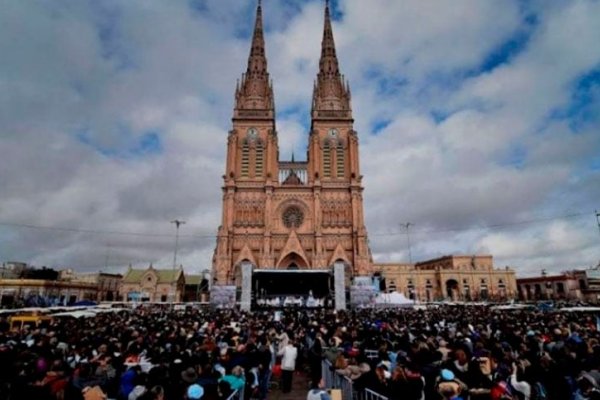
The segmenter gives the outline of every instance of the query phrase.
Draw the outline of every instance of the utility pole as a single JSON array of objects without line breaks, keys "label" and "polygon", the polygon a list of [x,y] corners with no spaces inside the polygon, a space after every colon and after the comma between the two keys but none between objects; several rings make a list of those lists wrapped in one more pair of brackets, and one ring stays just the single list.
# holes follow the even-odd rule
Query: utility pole
[{"label": "utility pole", "polygon": [[413,223],[410,222],[399,224],[406,229],[407,244],[409,259],[409,263],[411,264],[411,268],[412,274],[411,272],[412,281],[413,301],[416,302],[417,300],[417,285],[414,274],[415,273],[414,268],[414,266],[412,266],[412,254],[411,250],[410,231],[410,227],[415,225]]},{"label": "utility pole", "polygon": [[177,263],[178,241],[180,224],[181,226],[187,222],[180,220],[176,219],[170,222],[173,224],[175,224],[176,228],[175,247],[174,251],[173,272],[174,272],[173,279],[173,291],[172,302],[175,302],[176,294],[176,283],[177,285],[175,278],[176,274],[175,274],[177,267]]},{"label": "utility pole", "polygon": [[599,212],[596,210],[595,209],[595,213],[597,221],[599,232],[600,234],[600,212]]},{"label": "utility pole", "polygon": [[410,239],[410,232],[409,230],[410,226],[414,226],[414,224],[410,222],[408,222],[400,225],[406,229],[407,244],[409,256],[409,263],[413,264],[412,263],[411,242]]}]

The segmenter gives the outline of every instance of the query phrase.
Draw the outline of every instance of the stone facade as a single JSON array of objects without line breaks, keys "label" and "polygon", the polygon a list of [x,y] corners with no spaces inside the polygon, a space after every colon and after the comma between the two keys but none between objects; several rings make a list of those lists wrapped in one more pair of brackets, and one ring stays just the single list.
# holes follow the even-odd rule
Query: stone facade
[{"label": "stone facade", "polygon": [[373,269],[385,279],[387,291],[396,291],[405,293],[407,297],[421,301],[428,301],[451,300],[457,301],[478,300],[505,300],[515,298],[517,294],[515,271],[507,267],[499,269],[493,267],[493,257],[489,255],[481,255],[465,256],[452,255],[413,264],[375,264]]},{"label": "stone facade", "polygon": [[[586,292],[593,293],[588,289],[587,276],[586,271],[580,270],[575,270],[562,273],[558,275],[548,275],[544,274],[535,277],[521,278],[517,280],[519,298],[524,301],[553,300],[585,300],[590,296],[586,296]],[[589,298],[591,300],[598,300]]]},{"label": "stone facade", "polygon": [[97,287],[96,297],[92,299],[98,302],[107,301],[116,301],[120,300],[119,295],[119,289],[123,276],[124,275],[99,272],[97,273],[77,273],[70,269],[60,271],[60,279],[66,281],[77,283],[84,283],[94,285]]},{"label": "stone facade", "polygon": [[147,269],[141,270],[129,268],[123,277],[119,291],[122,301],[159,302],[169,302],[173,301],[177,302],[182,301],[185,289],[185,279],[182,267],[175,269],[156,269],[151,265]]},{"label": "stone facade", "polygon": [[[370,277],[378,273],[386,278],[390,285],[420,300],[456,299],[503,299],[516,297],[515,273],[510,269],[494,269],[492,256],[450,256],[414,264],[373,264],[364,221],[362,179],[359,162],[359,135],[353,128],[350,86],[341,75],[335,47],[328,2],[325,8],[324,28],[318,72],[313,91],[310,131],[307,135],[307,161],[279,161],[279,139],[286,140],[285,131],[280,135],[276,127],[273,89],[267,68],[261,6],[259,2],[247,69],[236,87],[231,131],[228,136],[226,166],[223,183],[222,221],[218,231],[213,260],[212,284],[219,286],[234,285],[238,288],[238,299],[247,303],[250,289],[248,279],[243,280],[242,265],[251,265],[254,270],[333,270],[333,265],[342,265],[345,289],[349,288],[353,278]],[[336,306],[342,304],[343,288],[336,286]],[[246,290],[241,290],[244,282]]]},{"label": "stone facade", "polygon": [[[86,300],[95,301],[97,297],[97,285],[90,283],[59,280],[33,279],[0,279],[0,307],[6,307],[30,305],[57,305],[72,304],[79,301]],[[34,304],[30,302],[39,303],[41,300],[42,304]]]},{"label": "stone facade", "polygon": [[280,161],[278,142],[286,139],[285,132],[280,135],[276,128],[273,90],[267,69],[262,20],[262,9],[259,2],[247,70],[236,88],[232,127],[228,137],[226,167],[223,184],[223,212],[213,259],[213,282],[218,285],[234,284],[239,288],[242,283],[241,267],[246,261],[256,269],[332,269],[335,262],[340,261],[346,265],[348,276],[371,274],[372,262],[364,223],[362,178],[360,174],[358,135],[353,126],[350,89],[340,73],[334,42],[328,5],[326,9],[319,71],[313,93],[311,117],[311,129],[308,135],[307,161]]}]

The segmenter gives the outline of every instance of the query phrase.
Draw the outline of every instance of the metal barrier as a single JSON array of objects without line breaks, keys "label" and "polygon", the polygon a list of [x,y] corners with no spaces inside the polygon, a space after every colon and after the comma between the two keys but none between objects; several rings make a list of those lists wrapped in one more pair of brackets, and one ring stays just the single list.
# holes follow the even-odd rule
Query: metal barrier
[{"label": "metal barrier", "polygon": [[333,369],[330,361],[325,358],[322,362],[322,376],[324,383],[326,389],[340,389],[342,393],[342,400],[354,400],[353,391],[353,385],[352,380],[339,374]]},{"label": "metal barrier", "polygon": [[332,367],[333,367],[330,361],[326,359],[322,360],[322,378],[327,389],[334,388],[335,380],[335,376],[336,374]]},{"label": "metal barrier", "polygon": [[370,389],[364,389],[364,391],[358,392],[355,391],[353,385],[353,381],[348,377],[340,375],[336,371],[332,369],[332,365],[330,361],[325,358],[322,362],[322,377],[325,385],[325,389],[340,389],[342,393],[342,400],[388,400],[387,397],[377,393]]},{"label": "metal barrier", "polygon": [[364,354],[369,360],[373,360],[378,358],[379,357],[379,353],[378,350],[372,350],[366,349],[364,350]]},{"label": "metal barrier", "polygon": [[353,388],[353,383],[351,379],[347,377],[336,374],[336,375],[338,386],[341,390],[342,394],[342,399],[345,400],[354,400],[355,398]]},{"label": "metal barrier", "polygon": [[228,400],[244,400],[244,387],[241,387],[243,388],[234,391],[227,399]]},{"label": "metal barrier", "polygon": [[388,397],[384,396],[373,391],[369,389],[365,389],[361,396],[358,396],[361,398],[358,400],[388,400]]}]

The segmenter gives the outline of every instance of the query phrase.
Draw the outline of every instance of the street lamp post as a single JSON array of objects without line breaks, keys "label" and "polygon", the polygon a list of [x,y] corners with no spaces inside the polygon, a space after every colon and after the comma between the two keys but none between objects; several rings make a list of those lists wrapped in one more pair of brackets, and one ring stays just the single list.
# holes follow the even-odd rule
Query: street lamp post
[{"label": "street lamp post", "polygon": [[550,287],[550,283],[548,279],[547,281],[547,273],[546,269],[542,269],[541,274],[542,275],[545,289],[545,295],[546,299],[550,300],[550,293],[549,291]]},{"label": "street lamp post", "polygon": [[173,224],[175,224],[176,228],[175,246],[174,250],[173,269],[174,274],[173,275],[173,282],[172,286],[173,286],[172,302],[175,302],[176,296],[176,285],[177,283],[175,279],[176,274],[175,274],[177,266],[178,241],[180,224],[181,226],[187,222],[180,220],[176,219],[170,222]]}]

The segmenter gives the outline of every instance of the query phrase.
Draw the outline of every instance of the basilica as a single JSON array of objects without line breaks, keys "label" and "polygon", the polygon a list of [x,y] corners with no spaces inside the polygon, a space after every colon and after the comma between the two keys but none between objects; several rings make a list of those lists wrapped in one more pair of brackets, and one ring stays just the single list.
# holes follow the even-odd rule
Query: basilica
[{"label": "basilica", "polygon": [[[216,248],[213,257],[213,281],[211,297],[216,302],[238,301],[243,309],[251,309],[258,299],[295,295],[307,295],[327,299],[329,306],[342,309],[350,299],[350,287],[361,279],[387,275],[398,282],[398,289],[408,289],[408,278],[418,266],[375,265],[369,248],[363,210],[363,187],[359,159],[359,133],[354,130],[350,86],[341,73],[334,40],[329,5],[326,1],[320,59],[312,96],[310,129],[307,133],[307,161],[280,160],[278,142],[286,139],[285,133],[277,130],[273,86],[268,72],[261,4],[259,0],[247,68],[236,86],[231,130],[228,135],[225,173],[223,177],[222,222],[218,229]],[[458,277],[452,280],[457,283],[445,292],[453,295],[459,293],[463,287]],[[514,271],[508,274],[503,270],[502,279],[514,282]],[[428,279],[442,286],[438,276]],[[423,285],[427,279],[422,272],[413,275],[422,277]],[[414,276],[413,291],[417,294],[417,280]],[[488,278],[494,272],[486,269]]]}]

